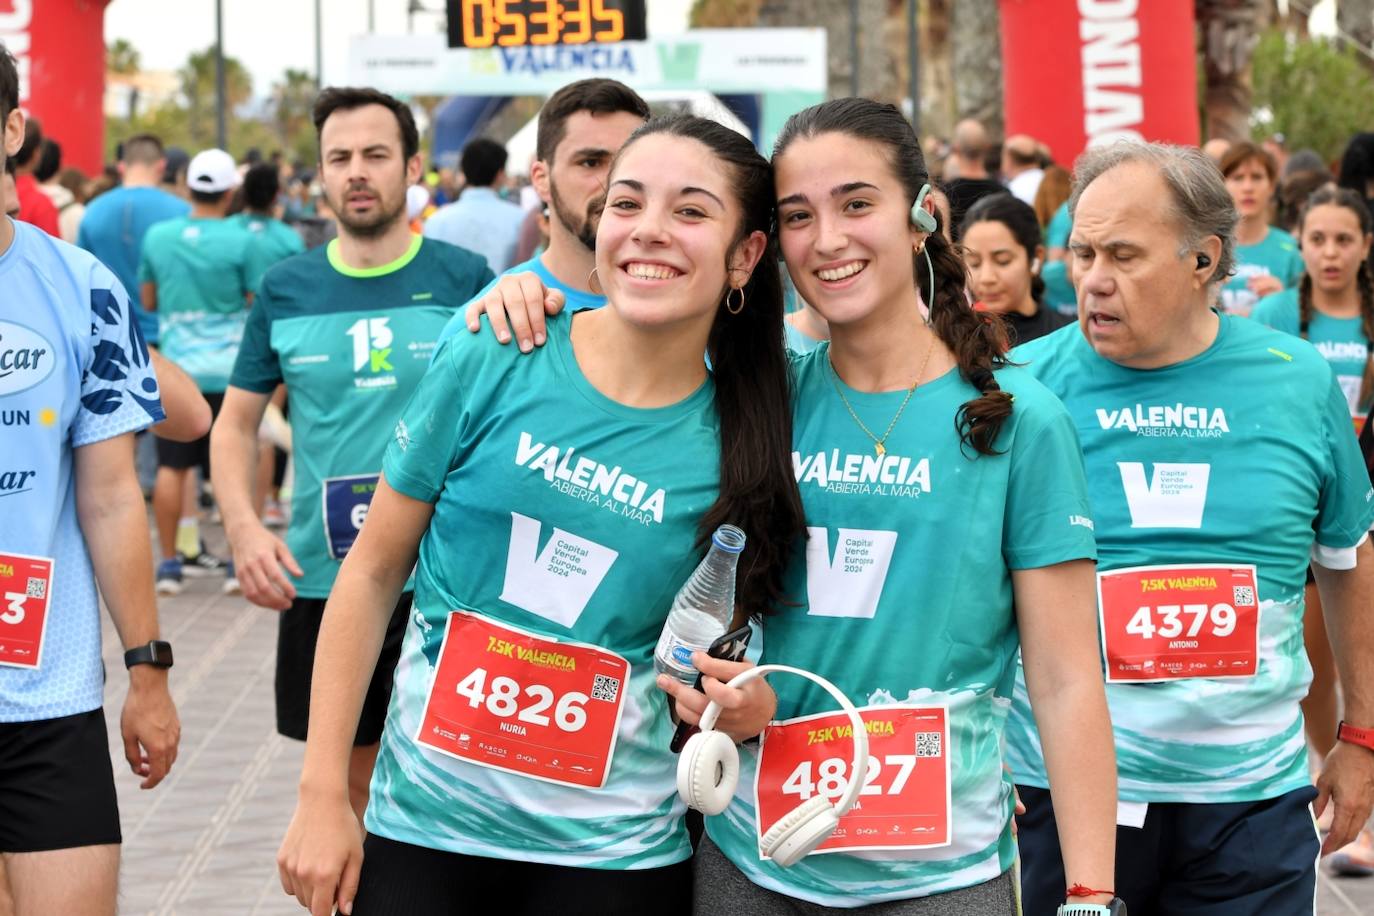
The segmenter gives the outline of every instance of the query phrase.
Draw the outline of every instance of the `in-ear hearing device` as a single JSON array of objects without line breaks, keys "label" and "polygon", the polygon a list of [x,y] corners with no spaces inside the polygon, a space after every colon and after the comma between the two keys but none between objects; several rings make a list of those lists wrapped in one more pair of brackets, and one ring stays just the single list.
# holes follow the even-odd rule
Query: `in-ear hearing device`
[{"label": "in-ear hearing device", "polygon": [[1034,258],[1030,266],[1030,269],[1033,274],[1038,272],[1041,266],[1041,262],[1039,258]]},{"label": "in-ear hearing device", "polygon": [[[832,805],[822,794],[814,796],[782,817],[763,834],[759,844],[763,854],[782,867],[789,867],[813,851],[832,834],[840,819],[858,800],[868,768],[868,734],[858,711],[836,686],[822,677],[804,670],[782,665],[763,665],[743,671],[726,686],[739,687],[751,680],[778,672],[796,675],[810,680],[831,694],[850,719],[854,753],[845,789],[838,802]],[[719,814],[725,810],[734,795],[739,775],[738,751],[730,737],[713,729],[722,710],[715,702],[710,702],[701,718],[700,731],[688,741],[678,761],[677,782],[679,794],[689,806],[708,815]]]},{"label": "in-ear hearing device", "polygon": [[931,191],[929,183],[923,185],[911,209],[911,219],[914,226],[923,232],[932,233],[936,231],[937,225],[934,215],[925,209],[923,205],[924,201]]},{"label": "in-ear hearing device", "polygon": [[1198,254],[1196,262],[1198,270],[1211,266],[1212,262],[1209,256],[1205,254]]}]

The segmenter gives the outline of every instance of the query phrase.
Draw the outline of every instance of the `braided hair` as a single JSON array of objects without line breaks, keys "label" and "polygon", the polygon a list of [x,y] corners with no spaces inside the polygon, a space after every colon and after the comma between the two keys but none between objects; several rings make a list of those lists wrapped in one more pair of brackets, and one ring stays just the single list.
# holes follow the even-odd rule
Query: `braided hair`
[{"label": "braided hair", "polygon": [[[1356,276],[1356,285],[1360,303],[1361,331],[1366,340],[1367,354],[1362,380],[1359,401],[1362,408],[1368,405],[1374,389],[1374,281],[1371,277],[1369,259],[1361,259]],[[1300,239],[1307,216],[1314,207],[1325,205],[1342,207],[1355,214],[1362,233],[1367,238],[1374,229],[1374,222],[1363,198],[1353,190],[1329,184],[1320,188],[1308,197],[1302,208],[1298,225]],[[1304,339],[1308,338],[1310,324],[1315,312],[1312,293],[1313,284],[1310,273],[1305,271],[1299,285],[1299,334]]]},{"label": "braided hair", "polygon": [[[955,358],[960,374],[979,391],[979,396],[962,404],[953,421],[962,444],[982,455],[998,454],[994,444],[1003,424],[1012,414],[1012,396],[1000,388],[992,371],[1008,364],[1005,354],[1006,343],[1000,320],[992,321],[971,309],[966,293],[967,269],[955,246],[941,233],[941,217],[937,214],[937,228],[926,237],[925,248],[935,275],[932,289],[922,254],[913,254],[913,280],[928,307],[931,327]],[[907,200],[914,203],[922,187],[931,182],[919,142],[909,122],[894,105],[863,98],[839,98],[813,106],[789,117],[776,141],[773,154],[775,162],[795,140],[834,133],[877,144],[886,150],[893,173],[903,185]]]}]

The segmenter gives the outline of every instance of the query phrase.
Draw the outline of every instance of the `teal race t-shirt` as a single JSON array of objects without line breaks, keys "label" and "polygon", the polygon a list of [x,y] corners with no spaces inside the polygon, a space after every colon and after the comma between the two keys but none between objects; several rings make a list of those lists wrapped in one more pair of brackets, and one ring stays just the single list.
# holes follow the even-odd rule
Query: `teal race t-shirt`
[{"label": "teal race t-shirt", "polygon": [[306,248],[300,235],[285,223],[274,218],[248,213],[243,213],[234,218],[239,220],[250,238],[245,255],[245,272],[249,290],[258,291],[263,276],[270,267],[290,256],[304,252]]},{"label": "teal race t-shirt", "polygon": [[[953,426],[958,407],[978,394],[955,369],[917,389],[886,441],[883,456],[852,418],[835,385],[869,429],[885,429],[907,392],[863,393],[839,383],[829,364],[829,342],[793,360],[797,383],[793,459],[810,535],[788,570],[787,598],[800,604],[764,619],[762,660],[805,668],[834,682],[857,707],[910,704],[945,707],[949,739],[906,734],[904,749],[874,747],[868,788],[859,803],[871,809],[906,780],[923,781],[906,765],[943,749],[950,765],[948,843],[906,831],[889,841],[890,822],[879,818],[849,827],[859,836],[872,829],[883,837],[876,850],[814,853],[787,870],[760,858],[755,793],[760,750],[742,746],[740,786],[729,809],[706,825],[713,842],[757,885],[824,906],[848,907],[935,894],[991,880],[1010,868],[1016,853],[1010,829],[1011,781],[1003,771],[1001,746],[1019,644],[1010,572],[1095,556],[1081,452],[1069,417],[1056,399],[1026,371],[1011,366],[995,373],[1001,387],[1015,395],[1014,412],[997,438],[998,455],[981,456],[961,447]],[[769,680],[778,696],[779,721],[835,710],[829,694],[798,678],[780,676]],[[823,763],[810,770],[794,770],[784,786],[793,806],[836,765]],[[889,719],[881,716],[869,725],[870,741],[885,737]],[[834,754],[848,766],[852,746],[847,738],[834,743]]]},{"label": "teal race t-shirt", "polygon": [[[1067,260],[1055,259],[1046,259],[1040,274],[1045,284],[1044,304],[1060,313],[1073,316],[1077,316],[1077,301]],[[1066,201],[1053,215],[1045,230],[1045,245],[1047,249],[1066,248],[1072,229],[1072,221]]]},{"label": "teal race t-shirt", "polygon": [[187,217],[154,224],[143,238],[138,275],[140,282],[157,284],[156,310],[159,326],[159,349],[193,378],[203,393],[223,393],[232,371],[248,313],[247,295],[251,290],[246,273],[246,251],[250,238],[240,219],[202,219]]},{"label": "teal race t-shirt", "polygon": [[[606,300],[605,296],[570,287],[558,280],[545,266],[540,255],[536,255],[525,262],[513,266],[499,276],[503,277],[523,273],[534,273],[547,289],[557,289],[565,295],[565,304],[564,311],[571,312],[599,308],[605,305]],[[440,336],[441,342],[462,332],[466,332],[465,307],[455,314]],[[476,294],[473,299],[480,298],[493,288],[499,278],[495,278]]]},{"label": "teal race t-shirt", "polygon": [[[1201,676],[1106,684],[1115,737],[1121,799],[1132,802],[1245,802],[1271,798],[1310,784],[1299,701],[1306,695],[1311,673],[1302,643],[1305,573],[1314,556],[1332,568],[1349,561],[1374,519],[1370,481],[1350,426],[1347,406],[1330,368],[1311,345],[1247,319],[1222,315],[1217,339],[1201,355],[1155,371],[1127,369],[1097,355],[1075,326],[1014,349],[1013,357],[1061,397],[1076,423],[1088,470],[1099,552],[1099,575],[1145,567],[1194,567],[1145,575],[1131,603],[1151,610],[1125,627],[1163,651],[1188,651],[1190,641],[1243,633],[1240,611],[1247,611],[1249,638],[1232,644],[1239,677]],[[1047,787],[1042,752],[1021,679],[1007,740],[1009,759],[1018,783]],[[1220,582],[1225,598],[1203,600],[1196,615],[1182,595],[1204,595]],[[1254,581],[1231,586],[1226,568],[1251,567]],[[1173,598],[1156,598],[1156,587],[1171,589]]]},{"label": "teal race t-shirt", "polygon": [[[488,857],[605,869],[650,869],[686,860],[692,853],[675,784],[676,757],[668,750],[673,730],[663,692],[656,687],[652,656],[672,600],[699,561],[697,522],[718,495],[719,447],[711,381],[679,403],[657,409],[633,409],[604,397],[582,375],[569,336],[576,314],[550,318],[548,344],[527,356],[498,344],[489,330],[444,341],[398,425],[384,462],[385,480],[400,493],[436,505],[419,550],[413,615],[406,631],[365,822],[370,832],[413,845]],[[537,652],[532,665],[556,664],[577,645],[612,653],[628,664],[628,672],[581,706],[589,717],[619,697],[622,704],[602,788],[566,784],[586,758],[515,744],[505,759],[513,766],[533,766],[548,778],[508,772],[435,750],[416,741],[452,610],[468,610],[499,626],[560,641],[558,650]],[[514,700],[488,699],[492,710],[509,701],[499,737],[512,742],[523,738],[539,686],[523,684],[518,718]],[[465,728],[450,736],[466,747],[489,746],[482,732]],[[549,691],[541,708],[556,716],[569,695]],[[466,677],[459,686],[463,697],[488,686]],[[487,653],[487,642],[454,646],[448,649]]]},{"label": "teal race t-shirt", "polygon": [[1287,233],[1275,227],[1269,227],[1267,234],[1259,243],[1252,245],[1237,245],[1235,253],[1236,272],[1221,289],[1221,305],[1224,312],[1244,316],[1250,315],[1260,298],[1248,288],[1248,281],[1255,276],[1272,276],[1278,278],[1286,289],[1297,286],[1305,269],[1297,242]]},{"label": "teal race t-shirt", "polygon": [[[1370,342],[1363,332],[1363,320],[1359,317],[1335,318],[1314,309],[1305,337],[1331,365],[1357,427],[1362,424],[1370,406],[1361,399],[1363,382],[1369,355]],[[1261,300],[1251,315],[1254,319],[1276,330],[1295,336],[1301,336],[1298,289],[1289,289]]]},{"label": "teal race t-shirt", "polygon": [[492,277],[482,258],[468,251],[415,235],[407,252],[392,264],[365,270],[348,268],[337,254],[338,240],[278,263],[265,274],[250,316],[230,385],[260,394],[270,394],[282,381],[287,385],[293,434],[294,476],[291,519],[285,540],[306,575],[294,582],[301,597],[327,598],[341,562],[362,523],[392,429],[432,358],[438,334],[455,310]]}]

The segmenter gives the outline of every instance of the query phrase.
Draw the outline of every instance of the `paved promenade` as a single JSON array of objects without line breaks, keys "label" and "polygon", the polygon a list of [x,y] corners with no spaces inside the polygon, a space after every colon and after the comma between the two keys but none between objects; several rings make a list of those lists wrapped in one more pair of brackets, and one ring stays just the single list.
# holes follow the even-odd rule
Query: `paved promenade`
[{"label": "paved promenade", "polygon": [[[259,914],[290,916],[306,912],[281,891],[275,868],[275,852],[292,814],[303,746],[275,735],[273,691],[276,615],[220,593],[221,577],[206,579],[188,579],[183,594],[160,603],[163,634],[174,644],[177,661],[171,682],[183,729],[180,755],[169,777],[156,790],[142,791],[124,761],[117,723],[127,684],[118,643],[106,619],[105,662],[110,675],[106,706],[122,816],[124,843],[120,913],[124,916],[253,916]],[[1374,878],[1334,880],[1323,877],[1319,891],[1319,916],[1367,916],[1374,913]],[[209,532],[212,548],[223,549],[218,529]]]}]

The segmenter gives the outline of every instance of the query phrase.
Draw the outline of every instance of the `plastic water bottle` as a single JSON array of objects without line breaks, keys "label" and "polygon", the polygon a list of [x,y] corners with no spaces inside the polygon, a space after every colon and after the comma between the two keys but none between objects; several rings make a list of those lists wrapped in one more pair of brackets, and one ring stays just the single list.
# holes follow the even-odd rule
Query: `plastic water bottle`
[{"label": "plastic water bottle", "polygon": [[715,640],[726,633],[734,615],[735,579],[738,558],[746,543],[745,533],[733,525],[723,525],[712,535],[712,545],[707,555],[676,595],[655,651],[655,669],[692,686],[698,673],[691,660],[692,653],[697,650],[706,651]]}]

